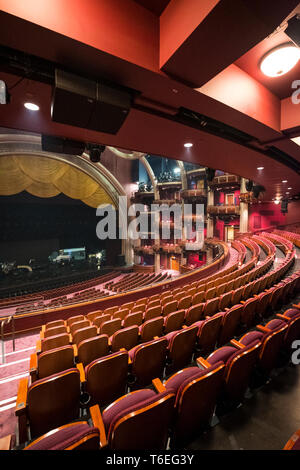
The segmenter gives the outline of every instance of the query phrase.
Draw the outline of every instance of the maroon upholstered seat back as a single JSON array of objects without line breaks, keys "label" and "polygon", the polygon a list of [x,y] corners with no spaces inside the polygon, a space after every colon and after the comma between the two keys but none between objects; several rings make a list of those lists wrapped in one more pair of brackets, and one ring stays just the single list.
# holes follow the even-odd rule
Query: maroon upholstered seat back
[{"label": "maroon upholstered seat back", "polygon": [[170,424],[173,412],[175,398],[173,393],[166,392],[159,394],[155,394],[155,392],[147,391],[146,399],[142,390],[124,397],[117,403],[111,406],[110,413],[114,412],[114,407],[118,407],[111,420],[107,420],[106,409],[103,414],[103,418],[108,436],[108,440],[110,449],[123,450],[143,450],[147,448],[153,450],[165,450],[168,437],[168,428]]}]

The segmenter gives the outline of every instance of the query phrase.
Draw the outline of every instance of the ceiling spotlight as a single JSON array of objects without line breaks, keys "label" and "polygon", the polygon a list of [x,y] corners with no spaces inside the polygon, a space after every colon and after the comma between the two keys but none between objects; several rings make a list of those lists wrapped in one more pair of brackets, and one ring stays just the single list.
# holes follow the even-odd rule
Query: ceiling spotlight
[{"label": "ceiling spotlight", "polygon": [[263,167],[257,167],[257,170],[263,170],[265,168]]},{"label": "ceiling spotlight", "polygon": [[282,180],[282,183],[287,183],[289,181],[285,180]]},{"label": "ceiling spotlight", "polygon": [[24,104],[25,108],[31,111],[38,111],[40,109],[38,105],[37,105],[33,103],[27,102],[25,103]]},{"label": "ceiling spotlight", "polygon": [[300,58],[300,51],[297,47],[292,44],[288,43],[275,48],[264,56],[260,64],[260,68],[263,73],[267,76],[272,77],[277,77],[285,74],[291,70],[297,63]]},{"label": "ceiling spotlight", "polygon": [[289,187],[286,189],[291,190],[292,190],[292,187]]},{"label": "ceiling spotlight", "polygon": [[191,143],[186,143],[185,142],[184,147],[189,148],[193,146],[193,144]]}]

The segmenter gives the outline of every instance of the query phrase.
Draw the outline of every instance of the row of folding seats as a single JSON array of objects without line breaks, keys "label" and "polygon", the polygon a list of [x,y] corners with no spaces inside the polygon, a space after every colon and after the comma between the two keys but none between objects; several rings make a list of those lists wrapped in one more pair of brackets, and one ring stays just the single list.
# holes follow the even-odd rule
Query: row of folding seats
[{"label": "row of folding seats", "polygon": [[[168,429],[172,428],[172,439],[173,445],[190,437],[193,433],[209,423],[218,402],[228,400],[238,403],[242,401],[246,390],[250,383],[251,374],[256,366],[268,375],[275,366],[281,349],[289,350],[291,343],[300,335],[300,308],[290,309],[282,316],[269,322],[263,327],[258,325],[256,330],[246,334],[238,341],[232,340],[231,345],[216,350],[205,359],[201,357],[197,359],[198,367],[189,367],[178,372],[163,382],[157,378],[152,381],[156,391],[150,390],[141,390],[122,396],[102,411],[102,420],[99,408],[96,408],[101,425],[98,430],[102,432],[101,446],[109,445],[110,449],[139,449],[152,448],[165,449],[168,433]],[[70,369],[27,390],[26,401],[30,418],[30,430],[33,437],[65,424],[67,414],[70,421],[77,418],[79,410],[80,374],[77,369]],[[60,398],[62,391],[68,390],[68,400],[60,400],[56,407],[55,412],[48,410],[50,417],[42,423],[37,419],[39,404],[44,401],[39,398],[48,384],[52,384],[52,392]],[[164,403],[164,397],[172,403],[168,406],[168,411],[158,403]],[[130,416],[130,426],[120,427],[116,423],[127,422]],[[95,374],[92,384],[100,383]],[[156,429],[160,430],[164,427],[164,432],[156,434]],[[32,444],[30,449],[41,448]],[[151,434],[147,430],[151,421]],[[131,429],[130,440],[128,436],[128,430]],[[138,436],[132,435],[133,428]],[[18,395],[18,400],[25,398]],[[26,389],[23,385],[23,396]],[[148,413],[149,409],[156,410]],[[94,367],[90,365],[90,371]]]},{"label": "row of folding seats", "polygon": [[[214,349],[215,345],[219,346],[224,344],[236,335],[242,325],[249,323],[248,327],[254,324],[257,318],[262,319],[266,317],[266,313],[277,307],[278,299],[284,299],[284,292],[292,296],[300,287],[299,273],[296,273],[280,285],[273,288],[263,298],[263,304],[260,296],[250,299],[243,304],[237,305],[226,311],[218,313],[210,318],[205,318],[199,321],[190,322],[191,326],[198,328],[196,348],[203,353]],[[186,326],[180,331],[190,312],[180,311],[171,314],[164,319],[160,317],[147,322],[140,327],[134,326],[118,330],[110,337],[104,334],[96,337],[97,331],[95,327],[87,327],[78,330],[80,334],[90,330],[90,338],[83,339],[79,337],[77,357],[79,361],[85,365],[93,360],[111,352],[117,351],[123,348],[130,350],[140,342],[144,343],[165,334],[168,340],[176,338],[175,344],[187,335]],[[55,346],[68,346],[71,340],[66,332],[65,335],[59,335],[56,339],[65,339],[65,343],[56,343]],[[43,361],[49,361],[50,354],[42,354]],[[71,326],[71,334],[77,326],[76,320]],[[36,368],[31,363],[31,371]],[[59,353],[57,349],[55,353],[57,357]],[[189,351],[194,349],[194,343]],[[76,343],[76,330],[74,337]],[[52,334],[51,327],[48,331]],[[251,316],[251,322],[248,321]],[[179,365],[175,363],[176,368]]]},{"label": "row of folding seats", "polygon": [[[203,304],[203,302],[190,307],[191,302],[191,298],[187,296],[179,302],[175,301],[166,304],[162,307],[158,305],[152,307],[143,312],[142,310],[130,314],[129,309],[116,310],[114,314],[115,318],[111,319],[109,314],[106,314],[97,316],[97,312],[88,314],[88,320],[81,316],[73,317],[69,320],[73,320],[78,330],[82,329],[82,332],[79,331],[78,338],[74,340],[77,344],[84,339],[87,339],[87,334],[94,335],[94,331],[89,322],[90,319],[99,330],[99,334],[107,334],[111,336],[123,326],[125,328],[135,325],[141,326],[141,321],[145,321],[145,325],[142,326],[143,330],[157,331],[158,325],[161,331],[161,325],[172,324],[176,324],[177,320],[182,314],[175,309],[186,310],[184,316],[186,324],[189,325],[205,316],[211,316],[219,310],[223,310],[231,302],[240,301],[243,295],[247,298],[252,293],[256,294],[259,290],[259,286],[266,287],[266,277],[250,283],[251,290],[246,286],[243,291],[238,289],[239,297],[236,292],[230,293],[224,295],[220,298],[212,299]],[[255,310],[254,306],[262,299],[249,299],[244,306],[242,318],[251,318]],[[177,313],[167,320],[167,324],[162,318],[158,318],[157,322],[153,321],[149,323],[148,321],[160,316],[163,313],[168,316],[172,313]],[[52,331],[51,337],[64,332],[56,329]],[[47,344],[51,343],[52,339],[46,339],[43,343],[45,349]],[[275,275],[274,271],[270,277],[273,279]],[[245,321],[245,325],[249,326],[249,321]],[[87,323],[80,323],[80,320]],[[52,327],[57,325],[52,323]]]},{"label": "row of folding seats", "polygon": [[300,248],[300,233],[288,231],[276,230],[273,233],[278,235],[288,240],[298,247]]}]

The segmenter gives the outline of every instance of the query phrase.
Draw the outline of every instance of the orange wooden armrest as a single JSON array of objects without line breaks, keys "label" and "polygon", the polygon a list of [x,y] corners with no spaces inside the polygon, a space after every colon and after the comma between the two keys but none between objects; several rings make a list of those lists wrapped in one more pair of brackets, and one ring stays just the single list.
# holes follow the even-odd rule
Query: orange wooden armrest
[{"label": "orange wooden armrest", "polygon": [[0,439],[0,451],[11,450],[11,446],[12,440],[13,435],[8,435],[1,438]]},{"label": "orange wooden armrest", "polygon": [[245,348],[245,345],[244,345],[238,341],[237,341],[233,339],[233,340],[230,341],[231,344],[239,349],[241,349]]},{"label": "orange wooden armrest", "polygon": [[38,355],[41,351],[41,340],[38,340],[36,344],[36,352]]},{"label": "orange wooden armrest", "polygon": [[154,339],[155,340],[159,339],[159,337],[157,336],[155,336]]},{"label": "orange wooden armrest", "polygon": [[42,325],[41,332],[44,333],[46,329],[45,325]]},{"label": "orange wooden armrest", "polygon": [[40,339],[43,340],[44,338],[44,333],[42,330],[40,333]]},{"label": "orange wooden armrest", "polygon": [[36,353],[32,353],[30,357],[30,370],[29,370],[31,378],[31,382],[33,382],[37,380],[37,362],[38,362],[37,358],[37,354]]},{"label": "orange wooden armrest", "polygon": [[98,428],[100,433],[100,444],[101,448],[106,446],[107,445],[107,441],[105,429],[102,417],[99,406],[95,405],[90,408],[90,414],[92,419],[93,425],[93,426]]},{"label": "orange wooden armrest", "polygon": [[166,391],[166,389],[164,385],[159,378],[157,378],[152,380],[152,383],[154,387],[158,393],[162,393]]},{"label": "orange wooden armrest", "polygon": [[207,360],[206,360],[202,357],[197,358],[196,360],[198,367],[206,369],[212,366],[211,365]]},{"label": "orange wooden armrest", "polygon": [[74,358],[77,358],[78,356],[78,348],[76,344],[74,344],[72,345],[74,352]]},{"label": "orange wooden armrest", "polygon": [[15,413],[17,417],[18,416],[26,412],[27,402],[28,380],[29,380],[26,376],[26,378],[21,379],[19,383],[18,392],[16,403],[16,409]]},{"label": "orange wooden armrest", "polygon": [[290,320],[290,318],[282,314],[276,314],[277,317],[282,319],[285,320]]},{"label": "orange wooden armrest", "polygon": [[182,328],[182,329],[186,329],[187,327],[187,325],[183,325]]},{"label": "orange wooden armrest", "polygon": [[267,332],[273,331],[267,328],[262,325],[257,325],[256,328],[261,331],[264,332],[269,333]]},{"label": "orange wooden armrest", "polygon": [[293,304],[293,307],[296,308],[300,309],[300,303],[298,304]]},{"label": "orange wooden armrest", "polygon": [[70,326],[65,325],[67,326],[67,333],[70,333]]},{"label": "orange wooden armrest", "polygon": [[69,343],[72,344],[73,342],[73,338],[71,334],[69,334]]},{"label": "orange wooden armrest", "polygon": [[128,365],[131,365],[132,363],[132,361],[130,357],[128,355]]},{"label": "orange wooden armrest", "polygon": [[36,370],[37,368],[37,355],[38,354],[34,353],[32,355],[31,353],[30,360],[30,371],[32,370]]},{"label": "orange wooden armrest", "polygon": [[244,301],[239,302],[242,304],[243,304],[246,302]]},{"label": "orange wooden armrest", "polygon": [[84,368],[82,363],[78,363],[77,365],[76,363],[76,368],[79,370],[80,374],[80,379],[81,383],[85,383],[86,381],[85,375]]}]

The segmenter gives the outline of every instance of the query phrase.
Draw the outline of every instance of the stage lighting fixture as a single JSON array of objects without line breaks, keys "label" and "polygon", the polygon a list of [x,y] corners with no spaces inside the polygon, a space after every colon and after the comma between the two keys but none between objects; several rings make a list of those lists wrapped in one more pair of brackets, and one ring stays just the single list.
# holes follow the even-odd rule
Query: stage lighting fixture
[{"label": "stage lighting fixture", "polygon": [[93,163],[97,163],[100,162],[101,156],[101,155],[105,149],[105,146],[103,145],[90,145],[88,147],[90,158],[90,159]]}]

